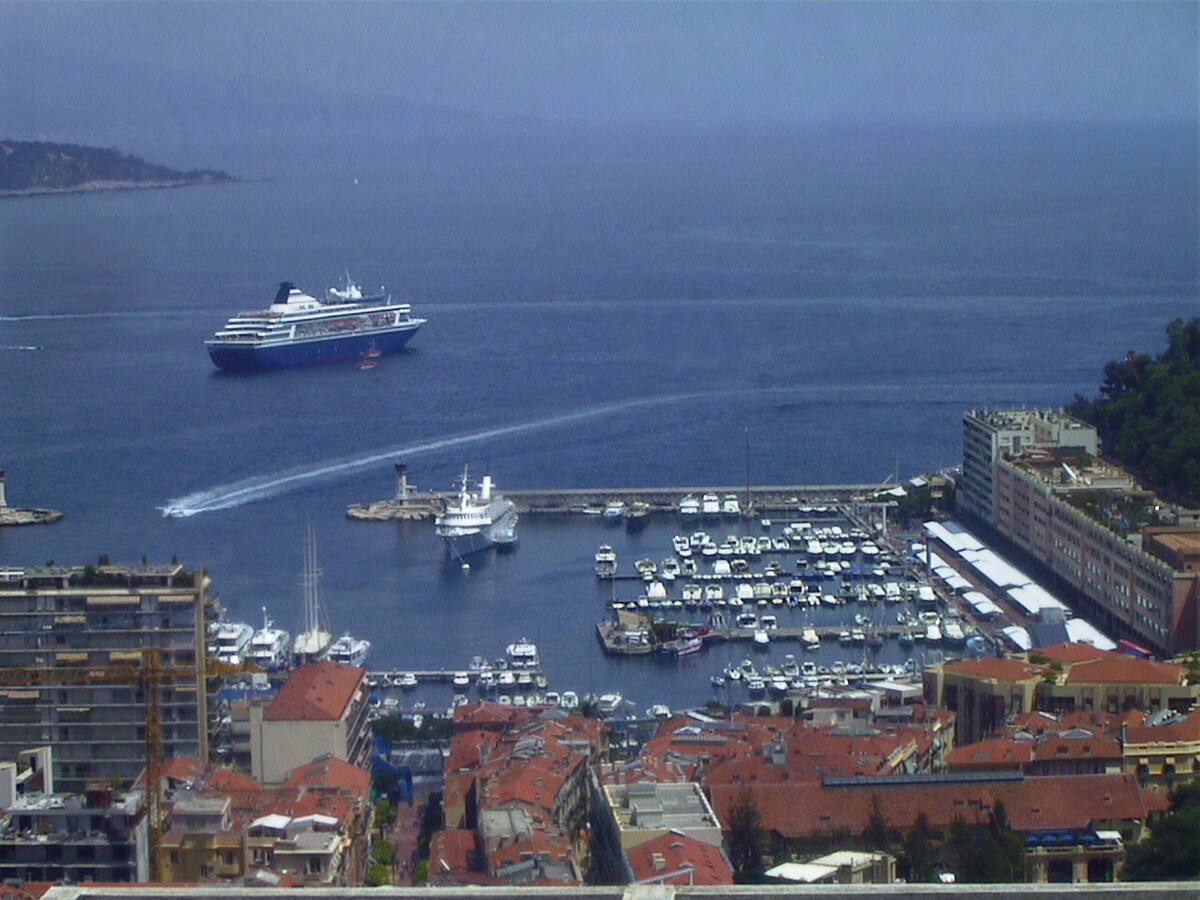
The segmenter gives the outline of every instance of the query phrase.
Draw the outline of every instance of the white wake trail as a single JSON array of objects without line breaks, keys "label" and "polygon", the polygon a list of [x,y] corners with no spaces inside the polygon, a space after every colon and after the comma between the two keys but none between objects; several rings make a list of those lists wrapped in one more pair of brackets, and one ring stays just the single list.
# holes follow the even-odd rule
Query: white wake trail
[{"label": "white wake trail", "polygon": [[402,456],[407,457],[495,438],[575,423],[645,406],[672,404],[730,391],[670,395],[628,400],[546,418],[408,445],[388,447],[362,456],[297,467],[277,473],[255,476],[169,500],[160,509],[165,517],[185,517],[234,507],[275,497],[307,484],[323,482],[370,468],[388,459]]}]

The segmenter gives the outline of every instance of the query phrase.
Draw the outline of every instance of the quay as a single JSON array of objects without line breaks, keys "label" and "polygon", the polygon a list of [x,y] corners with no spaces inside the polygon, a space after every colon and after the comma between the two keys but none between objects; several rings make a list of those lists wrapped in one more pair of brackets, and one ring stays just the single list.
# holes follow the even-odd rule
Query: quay
[{"label": "quay", "polygon": [[[418,683],[450,683],[457,677],[465,677],[472,683],[478,680],[481,670],[463,668],[457,669],[405,670],[390,670],[368,671],[366,678],[368,683],[382,688],[403,686],[399,682],[406,676],[412,675]],[[511,668],[499,669],[493,668],[488,670],[495,676],[504,671],[518,677],[526,674],[532,681],[543,675],[541,668]]]},{"label": "quay", "polygon": [[[736,494],[741,502],[743,516],[774,515],[796,513],[801,506],[845,504],[873,496],[880,489],[878,484],[845,484],[841,485],[763,485],[748,490],[747,486],[585,488],[533,490],[503,490],[501,494],[515,503],[519,512],[525,514],[599,514],[606,504],[619,500],[626,504],[645,503],[648,512],[677,514],[680,501],[690,495],[698,498],[705,493]],[[395,463],[397,489],[394,498],[351,504],[346,509],[346,517],[357,520],[382,521],[397,519],[425,519],[437,516],[456,495],[456,491],[421,491],[408,483],[406,464]]]}]

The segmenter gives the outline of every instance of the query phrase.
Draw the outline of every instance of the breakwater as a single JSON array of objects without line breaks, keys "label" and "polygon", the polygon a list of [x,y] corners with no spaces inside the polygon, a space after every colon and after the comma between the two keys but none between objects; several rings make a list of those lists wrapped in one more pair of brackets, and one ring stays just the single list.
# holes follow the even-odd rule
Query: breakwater
[{"label": "breakwater", "polygon": [[[515,503],[519,512],[529,514],[599,514],[607,504],[618,500],[626,504],[644,503],[650,513],[678,513],[680,501],[689,496],[698,498],[706,493],[738,496],[743,515],[777,515],[796,511],[803,506],[850,503],[869,498],[879,489],[879,485],[857,484],[834,485],[780,485],[758,486],[748,490],[745,486],[679,487],[648,487],[505,490],[502,494]],[[350,504],[346,510],[347,518],[362,520],[419,519],[436,516],[456,494],[450,491],[412,491],[399,492],[396,497],[363,504]]]}]

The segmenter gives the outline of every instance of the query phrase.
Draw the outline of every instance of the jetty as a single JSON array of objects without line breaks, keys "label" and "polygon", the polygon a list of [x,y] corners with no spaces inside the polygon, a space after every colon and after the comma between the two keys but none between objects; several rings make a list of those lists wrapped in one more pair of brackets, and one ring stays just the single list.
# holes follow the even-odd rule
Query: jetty
[{"label": "jetty", "polygon": [[0,526],[11,526],[45,524],[56,522],[63,517],[63,513],[57,510],[38,507],[11,507],[7,505],[5,490],[5,471],[0,469]]},{"label": "jetty", "polygon": [[[600,514],[607,504],[620,500],[628,508],[639,503],[650,514],[678,514],[680,502],[686,497],[714,493],[723,496],[734,494],[740,499],[742,515],[779,515],[797,511],[797,507],[845,504],[871,497],[879,490],[879,484],[843,484],[839,485],[762,485],[748,490],[747,486],[586,488],[525,490],[504,490],[502,495],[513,501],[521,514]],[[406,465],[399,461],[395,465],[396,491],[394,497],[365,503],[352,503],[346,509],[346,517],[357,520],[376,521],[434,518],[457,496],[455,491],[421,491],[408,482]]]}]

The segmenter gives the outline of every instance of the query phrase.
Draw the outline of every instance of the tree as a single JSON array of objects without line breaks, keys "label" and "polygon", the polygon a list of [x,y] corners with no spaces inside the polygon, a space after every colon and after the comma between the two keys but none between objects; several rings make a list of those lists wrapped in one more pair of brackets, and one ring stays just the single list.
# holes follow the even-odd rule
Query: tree
[{"label": "tree", "polygon": [[951,826],[951,850],[955,865],[955,873],[957,881],[971,883],[1011,883],[1024,881],[1024,842],[1008,825],[1006,810],[1001,802],[997,802],[988,822],[969,824],[957,816]]},{"label": "tree", "polygon": [[735,880],[739,883],[754,883],[761,879],[763,870],[761,844],[760,816],[748,786],[743,788],[733,800],[727,812],[728,843],[729,857],[734,869]]},{"label": "tree", "polygon": [[390,884],[390,869],[386,865],[376,862],[368,866],[365,878],[365,884],[370,887],[375,887]]},{"label": "tree", "polygon": [[917,814],[912,828],[905,838],[902,853],[902,860],[907,870],[907,880],[912,883],[921,882],[928,882],[933,880],[936,851],[932,843],[933,833],[926,814],[922,811]]},{"label": "tree", "polygon": [[867,824],[863,833],[863,837],[868,848],[883,851],[888,850],[888,824],[883,814],[881,802],[878,794],[872,793],[871,798],[871,806]]},{"label": "tree", "polygon": [[1152,824],[1149,837],[1141,843],[1127,847],[1125,861],[1120,873],[1121,880],[1130,881],[1189,880],[1200,878],[1200,856],[1196,851],[1200,844],[1200,782],[1192,782],[1179,788],[1171,794],[1169,811]]}]

